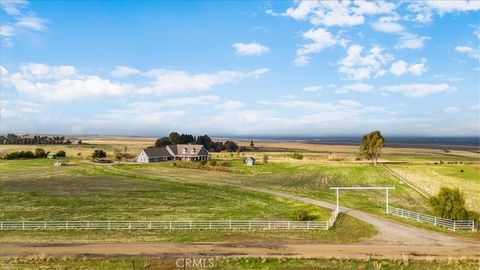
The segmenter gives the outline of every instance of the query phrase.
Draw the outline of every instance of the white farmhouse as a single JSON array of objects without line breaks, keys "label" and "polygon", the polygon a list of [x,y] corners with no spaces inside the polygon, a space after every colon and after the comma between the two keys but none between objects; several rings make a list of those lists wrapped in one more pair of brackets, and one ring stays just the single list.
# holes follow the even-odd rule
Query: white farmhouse
[{"label": "white farmhouse", "polygon": [[137,162],[145,163],[154,162],[158,162],[170,160],[194,161],[197,160],[208,160],[208,152],[203,145],[181,144],[177,145],[168,145],[164,147],[154,147],[142,149],[137,157]]}]

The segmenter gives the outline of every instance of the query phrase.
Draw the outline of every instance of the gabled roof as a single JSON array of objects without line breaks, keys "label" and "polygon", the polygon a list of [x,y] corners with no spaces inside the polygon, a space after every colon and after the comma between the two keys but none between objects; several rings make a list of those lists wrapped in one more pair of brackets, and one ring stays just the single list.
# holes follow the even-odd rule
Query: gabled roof
[{"label": "gabled roof", "polygon": [[150,148],[143,149],[143,150],[149,158],[160,157],[173,157],[165,147],[152,147]]},{"label": "gabled roof", "polygon": [[208,155],[208,152],[203,145],[195,144],[178,144],[176,145],[169,145],[167,146],[175,156],[179,155],[180,156],[191,156]]}]

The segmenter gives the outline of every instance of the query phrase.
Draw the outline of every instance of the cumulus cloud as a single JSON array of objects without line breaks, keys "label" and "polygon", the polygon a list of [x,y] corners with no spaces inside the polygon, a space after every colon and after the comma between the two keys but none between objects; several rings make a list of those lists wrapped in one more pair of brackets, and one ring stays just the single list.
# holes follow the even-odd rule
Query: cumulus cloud
[{"label": "cumulus cloud", "polygon": [[432,94],[436,93],[449,92],[455,90],[455,88],[447,84],[434,84],[414,83],[409,84],[401,84],[385,86],[379,88],[380,90],[385,92],[400,93],[406,96],[415,98],[422,97]]},{"label": "cumulus cloud", "polygon": [[304,1],[298,1],[295,7],[290,7],[283,13],[276,13],[271,10],[268,13],[273,15],[290,17],[296,20],[306,20],[315,25],[323,25],[329,27],[334,26],[349,27],[363,24],[365,20],[364,15],[373,15],[393,12],[392,11],[396,8],[395,4],[382,1]]},{"label": "cumulus cloud", "polygon": [[406,16],[406,18],[412,21],[425,24],[432,22],[432,18],[435,12],[441,16],[447,13],[454,12],[463,12],[476,11],[480,10],[480,1],[474,0],[452,0],[446,1],[430,0],[425,1],[412,1],[407,7],[408,10],[412,12],[415,16]]},{"label": "cumulus cloud", "polygon": [[477,48],[475,48],[467,46],[457,46],[455,49],[456,52],[467,55],[467,56],[477,60],[480,60],[480,50]]},{"label": "cumulus cloud", "polygon": [[230,83],[234,83],[247,78],[257,78],[269,71],[267,68],[261,68],[249,72],[231,71],[222,71],[211,73],[190,74],[184,71],[178,71],[163,69],[155,69],[147,72],[146,75],[154,79],[150,86],[144,87],[139,90],[139,93],[144,94],[162,94],[174,92],[184,92],[203,91],[211,89],[213,86],[222,85]]},{"label": "cumulus cloud", "polygon": [[138,70],[127,66],[116,66],[112,72],[111,71],[111,76],[114,77],[121,78],[119,77],[124,77],[132,75],[137,75],[141,74],[141,71]]},{"label": "cumulus cloud", "polygon": [[400,24],[396,22],[399,20],[399,17],[387,16],[379,18],[376,22],[372,24],[372,28],[377,31],[379,32],[390,33],[401,33],[405,31],[405,28]]},{"label": "cumulus cloud", "polygon": [[296,54],[296,59],[293,61],[295,65],[300,66],[305,66],[309,64],[309,55],[312,54],[318,53],[325,49],[339,44],[340,40],[336,38],[329,32],[325,29],[321,28],[311,29],[303,33],[302,36],[304,39],[310,41],[310,43],[302,45],[301,47],[297,49]]},{"label": "cumulus cloud", "polygon": [[352,45],[348,48],[346,57],[342,59],[338,62],[339,66],[338,70],[340,73],[345,74],[347,79],[352,80],[359,80],[370,79],[372,76],[377,77],[383,76],[387,70],[383,69],[383,65],[387,63],[393,59],[391,55],[387,53],[381,48],[377,46],[372,47],[371,49],[364,54],[363,51],[364,47],[354,44],[356,45]]},{"label": "cumulus cloud", "polygon": [[259,56],[270,52],[269,48],[263,45],[258,43],[253,42],[251,43],[235,43],[233,46],[236,51],[237,54],[245,56]]},{"label": "cumulus cloud", "polygon": [[430,39],[430,37],[426,36],[418,36],[417,34],[405,33],[400,37],[395,46],[396,49],[420,49],[424,47],[424,43],[425,41]]},{"label": "cumulus cloud", "polygon": [[420,63],[410,64],[409,64],[403,60],[400,60],[393,63],[390,68],[390,72],[396,76],[398,76],[409,73],[413,75],[414,75],[418,76],[427,71],[427,68],[425,64],[426,60],[427,59],[422,59]]},{"label": "cumulus cloud", "polygon": [[374,90],[374,87],[371,85],[360,82],[357,83],[348,85],[345,85],[336,90],[335,93],[340,94],[344,94],[352,92],[358,92],[363,93],[370,92]]},{"label": "cumulus cloud", "polygon": [[21,27],[25,29],[36,31],[45,31],[47,28],[46,24],[47,20],[41,18],[34,14],[31,14],[20,17],[16,23],[16,25]]}]

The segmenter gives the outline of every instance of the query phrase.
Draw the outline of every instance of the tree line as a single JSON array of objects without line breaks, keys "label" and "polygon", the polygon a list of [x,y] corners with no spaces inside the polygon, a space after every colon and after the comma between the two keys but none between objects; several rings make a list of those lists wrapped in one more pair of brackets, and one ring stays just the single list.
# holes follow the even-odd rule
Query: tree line
[{"label": "tree line", "polygon": [[236,152],[237,150],[241,150],[235,142],[228,140],[224,142],[218,142],[212,141],[208,135],[198,136],[194,136],[190,134],[180,134],[176,132],[171,132],[168,136],[160,138],[156,140],[154,146],[157,147],[164,147],[168,145],[181,144],[198,144],[202,145],[210,152],[219,152],[223,150],[230,152]]},{"label": "tree line", "polygon": [[45,136],[35,135],[31,138],[29,134],[25,135],[7,134],[6,136],[2,135],[0,135],[0,144],[70,144],[71,142],[69,139],[65,140],[65,136]]},{"label": "tree line", "polygon": [[[34,152],[30,151],[16,151],[9,153],[7,153],[4,157],[4,159],[10,160],[15,159],[29,159],[40,158],[44,158],[48,157],[51,152],[47,152],[42,148],[36,148]],[[52,154],[52,157],[65,157],[66,155],[65,151],[61,150],[57,152]]]}]

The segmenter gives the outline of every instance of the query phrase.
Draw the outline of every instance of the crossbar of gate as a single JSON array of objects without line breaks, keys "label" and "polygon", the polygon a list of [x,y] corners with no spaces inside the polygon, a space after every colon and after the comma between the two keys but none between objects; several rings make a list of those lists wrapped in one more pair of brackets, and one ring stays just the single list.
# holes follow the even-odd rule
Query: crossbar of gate
[{"label": "crossbar of gate", "polygon": [[453,230],[470,230],[475,231],[475,224],[474,220],[452,220],[420,213],[399,208],[388,206],[388,213],[397,216],[404,218],[411,219],[436,226],[444,227]]},{"label": "crossbar of gate", "polygon": [[0,221],[0,230],[60,230],[83,229],[97,229],[104,230],[122,229],[161,230],[326,230],[330,229],[339,213],[331,214],[335,216],[335,220],[331,218],[327,221],[270,221],[248,220],[225,220],[221,221],[217,220],[207,221]]}]

